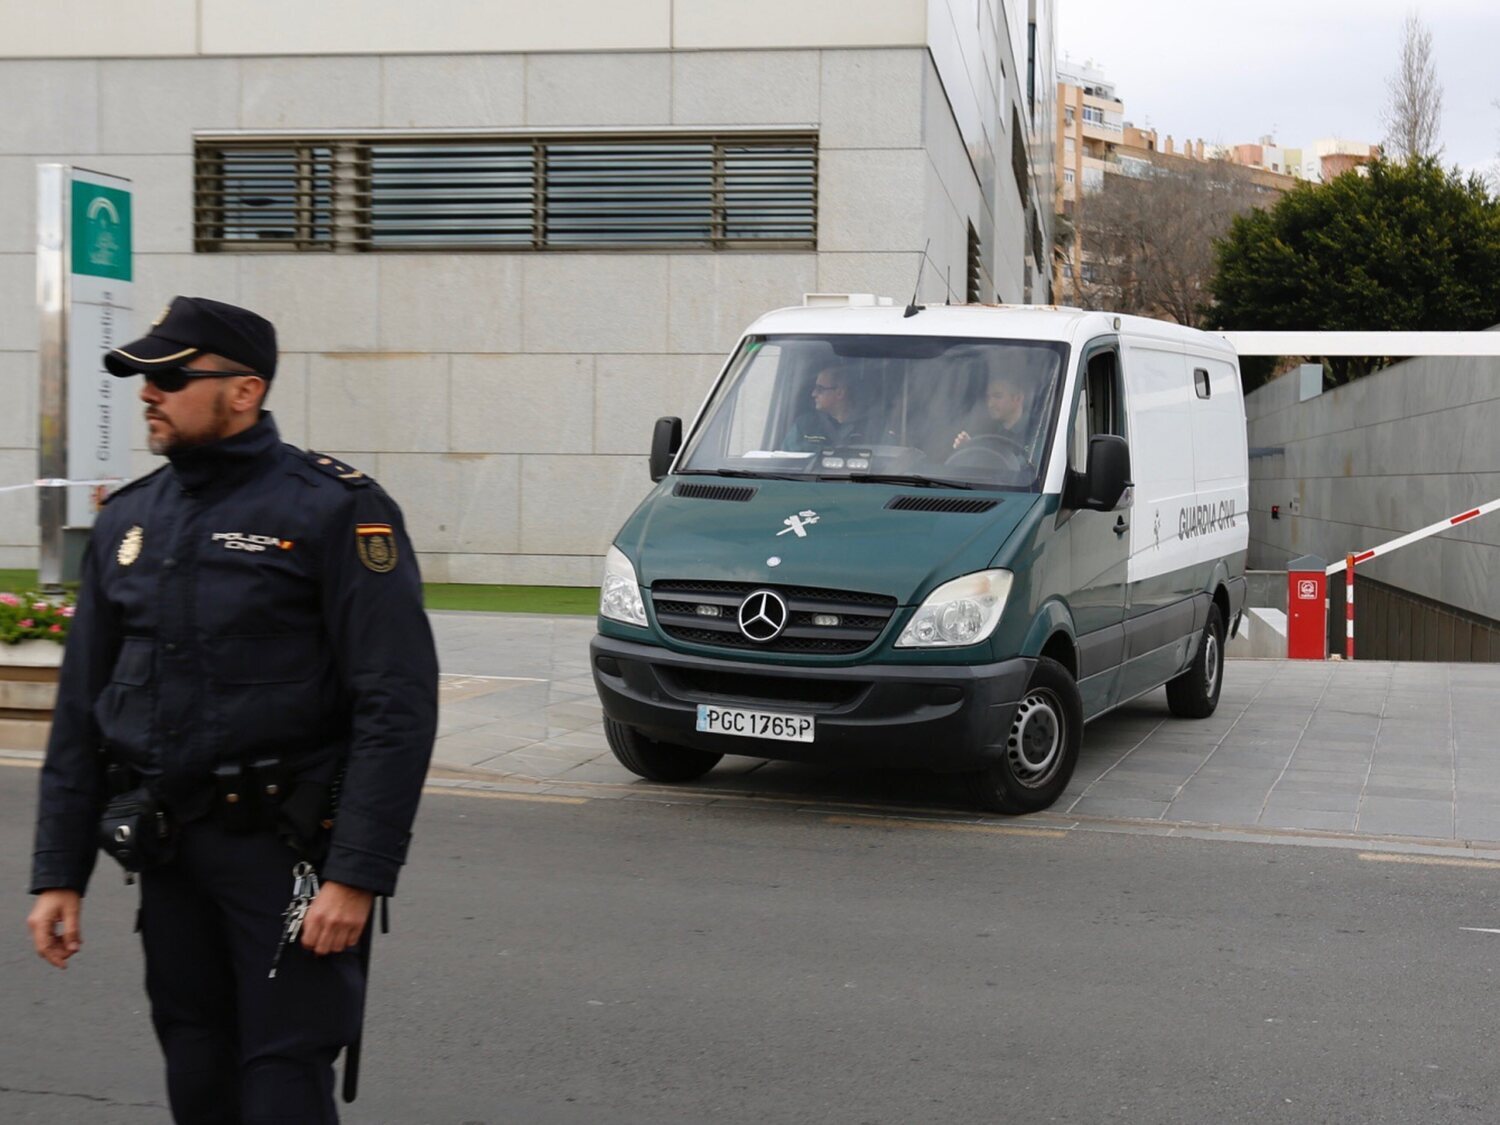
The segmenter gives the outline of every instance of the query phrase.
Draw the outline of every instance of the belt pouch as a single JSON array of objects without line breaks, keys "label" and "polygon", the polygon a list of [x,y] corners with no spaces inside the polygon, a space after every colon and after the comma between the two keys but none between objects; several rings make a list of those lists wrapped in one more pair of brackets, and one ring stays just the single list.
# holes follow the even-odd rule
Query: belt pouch
[{"label": "belt pouch", "polygon": [[106,806],[99,823],[99,845],[131,874],[162,865],[171,858],[175,842],[172,822],[166,810],[147,788],[140,787],[113,797]]}]

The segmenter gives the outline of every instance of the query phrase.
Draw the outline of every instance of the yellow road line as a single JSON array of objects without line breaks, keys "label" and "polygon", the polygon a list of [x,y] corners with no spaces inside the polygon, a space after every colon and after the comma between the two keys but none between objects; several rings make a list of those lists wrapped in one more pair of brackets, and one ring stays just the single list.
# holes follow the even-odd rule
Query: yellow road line
[{"label": "yellow road line", "polygon": [[1500,868],[1500,861],[1476,859],[1392,853],[1360,853],[1358,858],[1366,861],[1418,865],[1486,869],[1495,870]]},{"label": "yellow road line", "polygon": [[590,803],[590,798],[548,794],[533,794],[441,786],[424,786],[423,793],[428,795],[451,796],[497,800],[507,800],[538,803],[580,805]]},{"label": "yellow road line", "polygon": [[1065,838],[1069,833],[1059,830],[905,819],[834,815],[824,819],[829,825],[923,830],[1043,838]]}]

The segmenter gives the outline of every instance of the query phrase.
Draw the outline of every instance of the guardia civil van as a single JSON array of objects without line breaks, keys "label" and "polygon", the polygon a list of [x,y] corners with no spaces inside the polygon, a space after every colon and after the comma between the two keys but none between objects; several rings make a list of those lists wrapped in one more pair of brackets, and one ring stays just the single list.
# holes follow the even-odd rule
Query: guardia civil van
[{"label": "guardia civil van", "polygon": [[1070,782],[1085,723],[1164,684],[1171,712],[1188,718],[1212,715],[1221,692],[1224,639],[1243,611],[1248,536],[1246,431],[1237,357],[1225,341],[1196,330],[1142,318],[1063,308],[893,305],[884,297],[811,295],[802,306],[770,312],[747,329],[686,433],[676,417],[657,421],[649,460],[655,487],[618,533],[607,556],[591,662],[613,754],[636,775],[668,783],[701,777],[727,755],[963,772],[981,806],[1009,814],[1048,808]]}]

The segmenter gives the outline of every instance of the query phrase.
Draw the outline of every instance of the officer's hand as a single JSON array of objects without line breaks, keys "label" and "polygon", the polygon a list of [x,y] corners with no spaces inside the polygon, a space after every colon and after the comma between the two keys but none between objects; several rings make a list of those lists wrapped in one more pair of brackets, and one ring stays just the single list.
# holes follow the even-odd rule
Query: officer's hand
[{"label": "officer's hand", "polygon": [[336,882],[327,882],[322,884],[307,913],[301,931],[301,945],[307,950],[320,956],[353,948],[357,945],[370,916],[374,897],[372,892]]},{"label": "officer's hand", "polygon": [[971,440],[970,435],[965,431],[960,433],[955,437],[952,448],[957,449]]},{"label": "officer's hand", "polygon": [[28,917],[28,923],[38,955],[59,969],[65,969],[67,960],[81,949],[82,941],[80,924],[81,896],[77,891],[66,889],[50,889],[37,894],[33,908]]}]

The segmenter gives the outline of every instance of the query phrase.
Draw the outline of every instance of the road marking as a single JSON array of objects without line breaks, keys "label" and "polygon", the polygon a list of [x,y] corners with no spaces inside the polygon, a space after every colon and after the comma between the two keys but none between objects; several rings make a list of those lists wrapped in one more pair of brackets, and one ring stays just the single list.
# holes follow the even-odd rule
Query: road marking
[{"label": "road marking", "polygon": [[1462,931],[1492,934],[1500,934],[1500,929],[1471,927],[1460,927]]},{"label": "road marking", "polygon": [[1030,828],[950,822],[857,816],[835,816],[826,817],[824,822],[830,825],[924,830],[1044,838],[1064,838],[1069,834],[1061,830]]},{"label": "road marking", "polygon": [[43,763],[41,759],[17,758],[6,756],[0,756],[0,766],[6,766],[23,768],[40,769]]},{"label": "road marking", "polygon": [[499,676],[442,672],[439,680],[469,680],[515,682],[550,683],[551,680],[544,678],[520,676]]},{"label": "road marking", "polygon": [[1374,862],[1500,870],[1500,861],[1393,853],[1360,853],[1358,859]]},{"label": "road marking", "polygon": [[445,786],[428,786],[423,787],[423,794],[466,797],[482,799],[507,800],[537,803],[578,805],[590,803],[590,798],[548,794],[530,794]]}]

